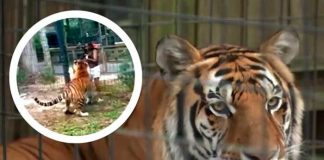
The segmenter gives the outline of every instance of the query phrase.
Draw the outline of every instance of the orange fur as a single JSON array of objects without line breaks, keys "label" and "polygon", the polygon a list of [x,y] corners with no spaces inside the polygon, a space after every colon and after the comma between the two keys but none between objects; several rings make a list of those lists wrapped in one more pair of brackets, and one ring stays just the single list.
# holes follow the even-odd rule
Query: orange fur
[{"label": "orange fur", "polygon": [[[85,98],[84,96],[89,88],[91,88],[91,82],[90,77],[88,71],[88,65],[85,61],[81,60],[75,60],[73,65],[74,77],[71,81],[64,86],[63,93],[61,94],[56,98],[48,102],[42,102],[38,100],[38,98],[34,99],[37,104],[44,106],[51,106],[56,104],[65,98],[66,102],[66,109],[65,113],[75,113],[81,116],[86,116],[87,114],[88,113],[83,113],[82,110],[84,104]],[[71,104],[69,103],[74,103],[73,107],[69,105]]]},{"label": "orange fur", "polygon": [[[151,159],[159,160],[170,158],[170,153],[166,145],[167,140],[165,135],[167,124],[172,116],[177,112],[176,105],[177,101],[176,97],[180,91],[184,91],[185,95],[184,108],[184,113],[189,113],[192,105],[202,98],[193,90],[198,78],[202,85],[207,85],[207,80],[210,76],[210,68],[224,57],[235,55],[242,56],[238,60],[226,63],[221,66],[214,69],[216,72],[223,68],[229,68],[233,71],[239,64],[246,71],[238,72],[232,72],[223,77],[233,77],[233,83],[237,81],[242,81],[243,85],[234,89],[235,91],[244,92],[240,98],[235,97],[232,104],[236,110],[236,116],[230,120],[203,112],[195,113],[196,119],[201,119],[206,118],[213,123],[212,127],[217,130],[228,129],[225,137],[223,147],[229,147],[223,153],[224,158],[240,159],[240,155],[235,149],[256,149],[256,154],[260,152],[258,149],[263,147],[272,149],[275,147],[280,147],[280,158],[285,155],[282,130],[280,130],[280,123],[284,114],[288,111],[280,108],[272,117],[268,117],[268,112],[264,111],[264,105],[267,98],[263,94],[259,94],[258,90],[261,86],[245,83],[250,79],[255,77],[258,73],[250,70],[250,66],[256,63],[243,56],[247,56],[263,62],[264,67],[269,68],[273,74],[277,75],[283,84],[283,90],[288,91],[289,89],[288,85],[292,86],[295,93],[297,118],[298,116],[297,125],[301,125],[299,120],[302,115],[302,99],[298,91],[293,84],[293,77],[289,70],[276,56],[268,55],[263,55],[245,48],[231,45],[213,45],[199,51],[190,47],[186,49],[196,53],[187,53],[192,57],[196,57],[199,53],[197,60],[191,60],[191,65],[184,63],[186,67],[180,66],[175,71],[170,69],[176,77],[168,77],[166,81],[165,76],[158,74],[145,81],[140,98],[133,113],[120,129],[111,135],[107,137],[91,143],[80,144],[80,152],[84,160],[101,159],[136,159],[140,160]],[[23,160],[36,159],[32,156],[37,154],[37,138],[33,137],[26,140],[26,146],[35,146],[30,149],[23,148],[23,140],[9,144],[8,149],[9,160]],[[44,149],[44,160],[57,159],[70,159],[73,153],[72,146],[68,144],[64,144],[46,139],[43,144]],[[296,137],[294,140],[298,141],[298,133],[294,133]],[[191,45],[185,43],[178,44]],[[297,127],[297,132],[301,129]],[[163,65],[164,61],[160,61]],[[172,82],[168,81],[172,78]]]}]

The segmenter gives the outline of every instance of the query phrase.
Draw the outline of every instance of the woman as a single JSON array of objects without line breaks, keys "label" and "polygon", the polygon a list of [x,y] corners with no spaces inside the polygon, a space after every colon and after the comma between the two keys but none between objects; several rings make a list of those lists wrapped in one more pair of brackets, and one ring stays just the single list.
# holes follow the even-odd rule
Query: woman
[{"label": "woman", "polygon": [[[90,69],[90,75],[92,80],[94,81],[95,89],[97,93],[98,97],[97,102],[99,102],[103,101],[100,97],[99,95],[101,90],[100,89],[100,81],[99,83],[100,75],[100,67],[99,62],[100,48],[100,44],[97,44],[93,42],[89,43],[88,43],[85,49],[86,53],[85,55],[85,59],[86,59],[89,65]],[[87,98],[87,103],[91,103],[90,99]]]}]

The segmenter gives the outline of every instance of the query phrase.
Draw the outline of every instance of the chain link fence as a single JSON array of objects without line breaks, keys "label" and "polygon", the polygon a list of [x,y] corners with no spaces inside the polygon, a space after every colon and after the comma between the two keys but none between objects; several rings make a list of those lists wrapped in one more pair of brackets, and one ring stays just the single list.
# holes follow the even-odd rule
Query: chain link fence
[{"label": "chain link fence", "polygon": [[[0,46],[1,92],[4,95],[0,97],[1,107],[0,117],[1,123],[0,134],[0,142],[4,147],[3,149],[5,153],[7,144],[14,140],[31,135],[38,134],[39,159],[42,159],[42,136],[31,129],[24,121],[16,110],[8,88],[9,63],[16,44],[24,33],[35,23],[42,18],[59,11],[74,9],[78,9],[90,11],[103,15],[114,21],[124,29],[134,42],[140,55],[143,67],[144,77],[148,77],[157,69],[154,56],[156,41],[167,34],[176,34],[187,39],[198,47],[203,47],[215,43],[230,43],[247,46],[254,48],[272,32],[292,25],[298,31],[302,38],[301,54],[294,63],[290,66],[295,73],[299,88],[302,90],[306,108],[304,122],[304,159],[324,159],[324,128],[322,124],[324,115],[323,99],[324,95],[324,88],[321,82],[324,80],[324,57],[321,52],[324,48],[323,42],[324,26],[324,12],[320,9],[324,4],[322,0],[289,0],[285,1],[277,0],[272,1],[260,0],[231,0],[227,1],[219,0],[176,0],[168,2],[162,1],[138,0],[129,1],[123,0],[97,0],[93,1],[85,0],[2,0],[0,14],[1,30],[0,34],[1,42]],[[131,136],[145,137],[149,140],[156,137],[150,133],[146,133],[124,130],[119,130],[117,134],[123,134]],[[74,144],[74,159],[81,159],[79,151],[79,145]],[[151,143],[147,142],[147,151],[145,157],[151,159]],[[145,107],[144,117],[150,117],[150,107]],[[114,148],[110,147],[106,154],[113,158]],[[108,137],[109,146],[114,146],[114,141]],[[146,127],[150,129],[149,122],[143,122]],[[110,50],[114,49],[108,46],[103,50]],[[114,68],[110,65],[104,68]],[[1,155],[6,160],[6,154]]]}]

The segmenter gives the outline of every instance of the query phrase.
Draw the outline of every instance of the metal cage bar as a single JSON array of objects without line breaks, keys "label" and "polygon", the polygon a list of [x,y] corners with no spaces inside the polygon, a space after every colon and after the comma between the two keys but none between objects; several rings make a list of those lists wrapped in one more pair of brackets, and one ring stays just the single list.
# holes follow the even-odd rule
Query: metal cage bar
[{"label": "metal cage bar", "polygon": [[[4,0],[0,1],[1,5],[0,6],[1,7],[0,14],[0,36],[1,40],[0,45],[0,75],[1,81],[0,79],[1,85],[0,83],[1,94],[4,95],[5,91],[5,85],[6,87],[5,80],[6,77],[5,74],[6,73],[4,64],[5,54],[4,45],[5,47],[5,39],[4,35],[5,28],[4,17],[5,13],[4,11],[5,7],[4,4]],[[7,143],[6,142],[6,116],[3,114],[0,115],[1,121],[1,128],[0,139],[0,143],[3,146],[2,151],[3,152],[2,159],[6,160],[7,155],[6,154]],[[2,113],[6,113],[6,103],[5,98],[6,97],[2,96],[0,98],[1,107],[1,111]]]},{"label": "metal cage bar", "polygon": [[[273,22],[273,19],[267,18],[266,13],[266,9],[268,1],[261,0],[259,13],[261,18],[255,19],[244,19],[247,9],[247,0],[242,0],[242,19],[227,18],[227,9],[222,10],[222,18],[213,17],[213,8],[215,1],[209,0],[209,16],[203,16],[181,13],[176,5],[176,12],[171,12],[152,10],[148,7],[143,5],[141,8],[134,8],[125,6],[109,5],[103,5],[98,3],[88,2],[77,0],[70,1],[66,0],[37,0],[36,6],[37,20],[40,18],[40,2],[52,2],[72,4],[78,9],[85,7],[93,9],[98,9],[123,13],[130,13],[140,15],[141,19],[138,24],[131,26],[122,26],[133,28],[140,26],[140,29],[146,29],[151,26],[155,26],[168,25],[174,23],[174,21],[168,21],[148,22],[149,17],[165,17],[175,19],[177,34],[181,29],[178,24],[187,24],[191,23],[196,24],[208,24],[210,33],[208,36],[209,42],[213,42],[213,25],[218,24],[222,24],[221,29],[221,41],[226,43],[226,33],[228,29],[228,25],[240,26],[244,31],[241,41],[242,44],[246,43],[247,31],[250,27],[260,29],[261,40],[265,38],[267,28],[268,29],[282,28],[290,24],[293,19],[302,19],[302,25],[297,27],[297,31],[302,31],[304,35],[314,35],[316,39],[324,33],[324,29],[317,27],[316,19],[324,16],[316,14],[314,24],[310,24],[308,13],[308,1],[302,0],[303,6],[301,9],[302,13],[302,17],[294,17],[290,15],[291,9],[287,9],[288,17],[280,17],[279,22]],[[317,86],[319,74],[317,70],[319,65],[316,58],[317,54],[317,44],[310,44],[307,40],[303,42],[303,58],[305,59],[302,64],[304,69],[310,70],[311,61],[315,63],[312,64],[313,71],[303,73],[302,78],[302,86],[306,89],[305,104],[311,107],[312,111],[306,112],[305,122],[306,126],[304,126],[306,132],[305,136],[311,144],[307,150],[307,154],[312,157],[317,155],[315,143],[324,143],[316,138],[316,113],[315,108],[316,102],[315,93],[318,89]],[[4,22],[4,0],[1,1],[0,24],[1,29],[0,34],[1,39],[0,48],[0,52],[1,88],[1,92],[5,92],[5,83],[4,79],[8,78],[5,74],[4,58],[11,55],[4,50],[5,35]],[[5,98],[1,97],[1,112],[0,116],[1,122],[1,132],[0,139],[3,146],[3,153],[2,158],[6,160],[6,125],[7,119],[17,116],[7,112],[7,104]],[[146,140],[147,154],[144,156],[148,159],[152,159],[152,152],[151,133],[147,133]],[[108,137],[108,153],[110,158],[114,160],[114,143],[113,138]],[[148,35],[141,34],[141,42],[139,48],[148,54],[149,48],[144,41]],[[42,159],[43,141],[42,135],[38,133],[38,151],[39,159]],[[145,117],[151,117],[152,113],[149,99],[145,99]],[[75,160],[81,159],[79,145],[75,144],[73,148]],[[22,33],[26,31],[26,28],[13,28],[5,30],[7,32]],[[280,2],[280,15],[284,15],[283,2]],[[143,121],[148,131],[150,127],[149,121]],[[221,3],[222,8],[227,8],[228,6],[224,0]],[[143,67],[145,73],[149,73],[151,68],[149,67]],[[145,62],[149,62],[148,57],[153,55],[147,55]],[[316,49],[310,54],[310,48]],[[150,66],[150,64],[143,64],[143,66]],[[320,2],[316,0],[315,5]],[[179,6],[180,1],[176,2]],[[292,3],[290,1],[286,3]]]},{"label": "metal cage bar", "polygon": [[74,144],[73,147],[74,145],[73,150],[73,154],[74,152],[73,159],[76,160],[81,160],[80,153],[80,151],[79,144]]}]

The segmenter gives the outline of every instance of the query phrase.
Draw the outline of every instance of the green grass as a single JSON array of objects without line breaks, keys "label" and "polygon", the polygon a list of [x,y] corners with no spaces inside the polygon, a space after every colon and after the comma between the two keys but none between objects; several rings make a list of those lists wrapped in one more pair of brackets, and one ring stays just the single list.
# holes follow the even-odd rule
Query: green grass
[{"label": "green grass", "polygon": [[25,83],[27,79],[27,74],[25,70],[21,68],[18,68],[17,75],[17,83],[20,85]]},{"label": "green grass", "polygon": [[54,72],[51,66],[46,66],[46,68],[45,66],[41,72],[40,76],[41,78],[41,82],[44,84],[50,84],[55,83],[56,80]]},{"label": "green grass", "polygon": [[115,111],[112,111],[104,113],[104,116],[108,118],[110,118],[114,120],[115,120],[121,115],[122,111],[117,110],[113,110]]},{"label": "green grass", "polygon": [[73,123],[63,123],[60,127],[62,128],[58,128],[56,129],[60,131],[60,133],[67,135],[74,136],[86,135],[89,134],[94,133],[101,129],[100,124],[96,121],[94,122],[86,123],[86,124],[79,126],[77,126]]},{"label": "green grass", "polygon": [[78,117],[74,116],[67,120],[61,120],[53,126],[53,130],[62,134],[73,136],[78,136],[91,134],[96,132],[108,126],[115,120],[120,116],[123,111],[123,108],[115,108],[115,109],[111,111],[99,112],[95,112],[91,113],[90,111],[90,117]]},{"label": "green grass", "polygon": [[75,116],[67,117],[63,119],[60,119],[56,122],[50,127],[52,130],[62,134],[73,136],[88,135],[96,132],[108,126],[115,120],[119,117],[128,103],[129,99],[125,98],[125,94],[130,94],[129,88],[121,83],[118,83],[114,85],[106,85],[101,89],[105,92],[110,93],[103,96],[104,102],[99,104],[89,105],[88,108],[96,108],[99,110],[93,111],[89,110],[89,117],[79,117]]},{"label": "green grass", "polygon": [[324,160],[324,155],[320,154],[322,155],[316,155],[316,157],[312,157],[311,160]]},{"label": "green grass", "polygon": [[118,83],[114,85],[107,85],[103,84],[101,88],[103,92],[107,92],[113,95],[120,95],[121,93],[128,92],[132,92],[132,89],[134,88],[129,88],[126,84],[122,83]]}]

